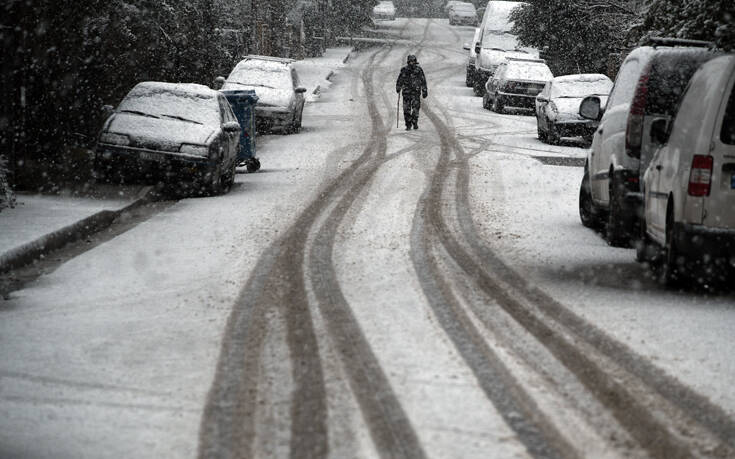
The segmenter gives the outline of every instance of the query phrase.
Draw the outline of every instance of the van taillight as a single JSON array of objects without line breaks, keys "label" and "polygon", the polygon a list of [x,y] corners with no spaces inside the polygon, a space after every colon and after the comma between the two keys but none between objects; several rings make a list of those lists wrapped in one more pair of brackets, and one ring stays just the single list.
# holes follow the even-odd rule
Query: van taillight
[{"label": "van taillight", "polygon": [[643,136],[643,125],[648,93],[648,87],[650,68],[650,64],[644,70],[639,79],[629,113],[626,132],[626,154],[635,158],[640,158],[642,140]]},{"label": "van taillight", "polygon": [[695,155],[693,158],[689,181],[688,194],[695,197],[708,196],[710,193],[711,183],[713,168],[713,156]]}]

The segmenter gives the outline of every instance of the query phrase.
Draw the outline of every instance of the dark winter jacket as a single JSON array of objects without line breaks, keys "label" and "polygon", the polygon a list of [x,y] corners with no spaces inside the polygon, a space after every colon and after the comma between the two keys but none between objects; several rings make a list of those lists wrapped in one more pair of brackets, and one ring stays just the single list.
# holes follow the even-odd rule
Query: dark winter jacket
[{"label": "dark winter jacket", "polygon": [[417,94],[421,93],[424,98],[427,97],[428,93],[427,85],[424,73],[422,69],[419,65],[406,65],[401,70],[396,85],[396,92],[400,92]]}]

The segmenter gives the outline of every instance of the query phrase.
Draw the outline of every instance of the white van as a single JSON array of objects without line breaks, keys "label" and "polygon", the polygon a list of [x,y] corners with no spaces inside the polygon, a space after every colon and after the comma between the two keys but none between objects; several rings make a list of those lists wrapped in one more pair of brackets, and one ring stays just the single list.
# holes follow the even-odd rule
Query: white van
[{"label": "white van", "polygon": [[478,40],[474,43],[475,51],[477,55],[476,66],[476,76],[473,87],[476,95],[483,96],[485,91],[485,84],[494,73],[497,67],[504,59],[503,53],[509,51],[523,51],[530,58],[538,58],[538,51],[528,48],[520,49],[516,37],[510,33],[513,24],[509,19],[510,14],[515,8],[528,4],[524,2],[506,1],[488,1],[480,27],[481,31]]},{"label": "white van", "polygon": [[675,119],[668,129],[663,120],[653,126],[651,134],[665,143],[654,155],[643,179],[644,207],[643,241],[638,248],[638,258],[660,268],[661,280],[668,284],[685,279],[699,280],[701,284],[732,279],[735,266],[735,89],[735,55],[730,54],[708,61],[693,76],[682,98]]}]

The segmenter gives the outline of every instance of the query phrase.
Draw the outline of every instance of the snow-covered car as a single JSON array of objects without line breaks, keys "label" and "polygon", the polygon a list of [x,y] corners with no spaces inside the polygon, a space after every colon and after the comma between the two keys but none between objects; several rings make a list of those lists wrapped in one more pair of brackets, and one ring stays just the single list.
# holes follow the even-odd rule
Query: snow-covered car
[{"label": "snow-covered car", "polygon": [[643,196],[640,189],[641,178],[654,152],[660,145],[650,135],[651,124],[660,119],[670,121],[675,113],[678,101],[693,74],[701,64],[715,56],[708,43],[674,39],[654,39],[652,46],[644,46],[634,49],[626,58],[618,72],[614,86],[605,106],[597,96],[586,97],[580,106],[580,114],[589,119],[600,121],[599,128],[595,131],[587,157],[583,179],[580,190],[590,195],[589,210],[580,209],[583,225],[594,228],[605,227],[605,238],[610,245],[628,247],[639,238],[637,228],[642,217]]},{"label": "snow-covered car", "polygon": [[477,26],[478,24],[477,12],[474,5],[471,3],[457,3],[450,8],[448,12],[449,22],[450,25],[462,25]]},{"label": "snow-covered car", "polygon": [[543,89],[549,80],[553,79],[553,74],[543,59],[535,59],[507,58],[499,66],[492,78],[486,84],[486,91],[483,97],[483,107],[502,114],[508,106],[518,108],[533,109],[535,104],[535,98]]},{"label": "snow-covered car", "polygon": [[226,99],[222,94],[203,85],[154,82],[144,82],[138,84],[128,93],[105,123],[99,135],[95,155],[95,172],[98,179],[105,180],[115,177],[124,180],[133,176],[161,179],[168,183],[190,187],[195,191],[203,191],[215,194],[228,191],[235,179],[236,158],[239,146],[240,126]]},{"label": "snow-covered car", "polygon": [[709,280],[735,280],[735,167],[735,55],[730,54],[713,59],[703,65],[692,78],[680,102],[676,117],[670,125],[663,119],[654,121],[651,132],[663,145],[654,155],[644,175],[644,220],[642,226],[643,241],[637,245],[638,261],[649,261],[655,267],[660,267],[661,280],[671,285],[680,280],[701,278]]},{"label": "snow-covered car", "polygon": [[380,1],[378,5],[373,8],[373,18],[376,20],[395,20],[396,14],[396,9],[392,1]]},{"label": "snow-covered car", "polygon": [[481,32],[479,39],[474,44],[477,57],[477,77],[473,88],[476,96],[484,96],[486,82],[492,77],[498,65],[502,62],[502,58],[491,56],[496,50],[513,51],[522,50],[530,55],[526,57],[538,57],[538,52],[530,48],[521,48],[516,37],[511,34],[513,23],[510,19],[510,14],[516,8],[527,4],[523,2],[507,1],[489,1],[483,14],[480,26]]},{"label": "snow-covered car", "polygon": [[461,3],[465,3],[464,1],[458,0],[449,0],[443,5],[443,9],[445,13],[449,14],[450,9],[456,5]]},{"label": "snow-covered car", "polygon": [[258,97],[258,103],[255,110],[256,114],[256,121],[259,131],[267,131],[275,128],[284,133],[292,133],[297,132],[301,129],[306,89],[300,86],[298,75],[293,65],[294,60],[290,59],[252,55],[246,57],[237,64],[225,81],[222,90],[250,89],[255,90]]},{"label": "snow-covered car", "polygon": [[[476,60],[477,56],[474,45],[466,43],[463,48],[468,51],[469,55],[466,70],[466,87],[473,87],[474,83],[476,71]],[[480,29],[476,27],[472,43],[476,43],[479,38],[480,33]]]},{"label": "snow-covered car", "polygon": [[581,136],[590,141],[599,123],[598,121],[586,119],[579,114],[580,103],[584,98],[591,95],[599,97],[602,103],[605,104],[614,83],[604,74],[578,74],[557,77],[548,82],[535,101],[538,136],[540,140],[556,145],[564,137],[570,137]]}]

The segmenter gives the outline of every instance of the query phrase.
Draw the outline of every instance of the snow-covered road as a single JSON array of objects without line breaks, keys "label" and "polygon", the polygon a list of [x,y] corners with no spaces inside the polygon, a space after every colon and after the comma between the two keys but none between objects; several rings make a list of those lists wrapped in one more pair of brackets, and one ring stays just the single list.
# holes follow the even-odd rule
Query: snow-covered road
[{"label": "snow-covered road", "polygon": [[[120,235],[76,257],[0,303],[0,457],[459,457],[729,457],[735,455],[735,339],[735,297],[663,290],[635,263],[633,250],[613,249],[579,222],[576,199],[583,168],[549,165],[548,156],[577,164],[586,152],[572,144],[551,147],[538,141],[533,116],[491,113],[464,85],[465,43],[471,41],[473,29],[448,26],[446,20],[398,20],[381,25],[392,35],[411,42],[360,51],[306,107],[302,134],[268,137],[261,144],[262,173],[238,176],[236,187],[227,196],[181,200]],[[430,83],[418,132],[396,129],[394,79],[409,52],[417,55]]]}]

